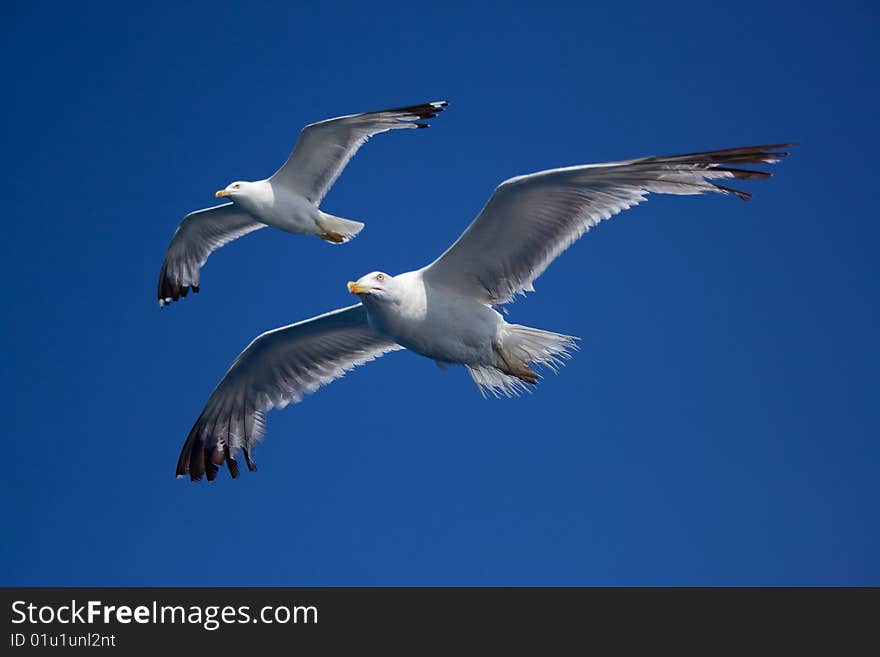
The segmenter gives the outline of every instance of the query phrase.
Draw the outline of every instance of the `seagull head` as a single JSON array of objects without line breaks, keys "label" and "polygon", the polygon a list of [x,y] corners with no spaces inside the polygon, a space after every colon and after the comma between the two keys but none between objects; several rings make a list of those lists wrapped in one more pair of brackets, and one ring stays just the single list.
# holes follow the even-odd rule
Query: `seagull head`
[{"label": "seagull head", "polygon": [[214,195],[218,198],[228,197],[234,200],[238,197],[246,195],[252,183],[244,181],[237,181],[228,185],[225,189],[217,191]]},{"label": "seagull head", "polygon": [[365,296],[378,297],[380,298],[388,292],[389,286],[394,279],[391,275],[378,271],[367,274],[356,281],[349,281],[347,285],[349,292],[363,299]]}]

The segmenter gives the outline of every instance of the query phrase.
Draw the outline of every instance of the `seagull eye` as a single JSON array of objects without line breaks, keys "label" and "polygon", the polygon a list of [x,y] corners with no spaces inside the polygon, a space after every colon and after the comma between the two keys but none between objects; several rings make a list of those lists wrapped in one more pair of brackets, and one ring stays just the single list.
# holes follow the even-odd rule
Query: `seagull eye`
[{"label": "seagull eye", "polygon": [[384,280],[385,276],[383,274],[379,274],[376,276],[377,280],[381,281]]},{"label": "seagull eye", "polygon": [[240,185],[239,184],[235,184],[234,186],[233,184],[233,189],[239,189],[240,187]]}]

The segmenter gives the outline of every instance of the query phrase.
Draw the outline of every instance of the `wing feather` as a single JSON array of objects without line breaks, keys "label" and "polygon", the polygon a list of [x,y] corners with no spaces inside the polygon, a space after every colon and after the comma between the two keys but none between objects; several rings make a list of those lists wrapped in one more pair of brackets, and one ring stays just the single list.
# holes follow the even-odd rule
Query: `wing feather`
[{"label": "wing feather", "polygon": [[426,281],[488,304],[502,304],[512,301],[516,294],[533,291],[533,283],[546,269],[554,259],[596,224],[645,200],[649,193],[691,195],[709,192],[733,194],[748,201],[750,193],[718,184],[714,180],[766,178],[770,173],[733,167],[729,165],[773,163],[788,154],[778,150],[792,144],[772,144],[674,156],[650,157],[619,162],[554,169],[509,179],[500,185],[481,212],[453,245],[435,261],[423,269]]},{"label": "wing feather", "polygon": [[161,307],[188,295],[190,287],[195,293],[199,293],[200,270],[212,252],[227,243],[266,226],[232,203],[228,203],[188,214],[179,225],[169,245],[160,273],[158,285],[158,299]]},{"label": "wing feather", "polygon": [[235,456],[242,450],[250,471],[255,469],[251,454],[254,447],[264,437],[266,413],[273,408],[282,408],[340,377],[355,367],[403,347],[373,331],[368,324],[363,306],[358,304],[264,333],[256,338],[235,360],[210,397],[182,447],[176,470],[178,476],[188,475],[196,481],[204,475],[213,481],[220,465],[225,462],[233,478],[239,473]]},{"label": "wing feather", "polygon": [[308,125],[302,130],[294,150],[283,166],[270,178],[270,182],[289,187],[316,205],[321,201],[347,164],[358,150],[370,137],[388,130],[422,128],[429,126],[419,120],[432,119],[448,105],[444,100],[417,105],[345,116],[326,120]]}]

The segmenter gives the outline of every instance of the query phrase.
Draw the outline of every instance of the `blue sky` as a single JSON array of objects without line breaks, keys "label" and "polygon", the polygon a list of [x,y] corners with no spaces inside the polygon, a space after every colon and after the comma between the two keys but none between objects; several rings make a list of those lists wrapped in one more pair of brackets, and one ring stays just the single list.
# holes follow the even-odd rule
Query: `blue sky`
[{"label": "blue sky", "polygon": [[[878,115],[876,9],[869,3],[507,3],[491,4],[213,3],[10,5],[3,21],[4,101],[5,299],[2,393],[7,464],[0,485],[6,509],[0,548],[0,583],[10,585],[706,585],[880,584],[878,345],[878,223],[873,198]],[[571,363],[524,399],[483,401],[463,369],[444,371],[410,353],[392,354],[269,418],[267,441],[256,450],[258,473],[197,484],[173,478],[178,449],[214,385],[240,350],[258,333],[352,302],[344,282],[376,268],[398,273],[429,262],[457,237],[502,179],[542,168],[786,140],[801,143],[772,179],[750,185],[756,198],[657,198],[598,227],[562,256],[512,310],[511,321],[582,336],[582,348]],[[213,192],[233,180],[263,178],[285,159],[302,125],[322,118],[437,99],[451,101],[431,130],[379,136],[357,155],[324,202],[327,211],[367,222],[362,236],[344,248],[268,230],[216,252],[203,272],[202,294],[160,311],[155,299],[156,279],[167,242],[184,213],[214,203]]]}]

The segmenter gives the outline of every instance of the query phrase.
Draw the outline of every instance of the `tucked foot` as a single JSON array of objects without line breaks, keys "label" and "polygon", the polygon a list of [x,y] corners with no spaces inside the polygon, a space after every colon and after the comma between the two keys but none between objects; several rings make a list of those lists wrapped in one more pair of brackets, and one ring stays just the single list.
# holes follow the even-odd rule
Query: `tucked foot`
[{"label": "tucked foot", "polygon": [[346,241],[346,237],[339,233],[329,231],[317,234],[321,239],[327,241],[331,243],[338,244],[342,243]]},{"label": "tucked foot", "polygon": [[323,240],[335,244],[345,243],[357,235],[364,227],[363,223],[350,220],[322,213],[321,216],[314,220],[317,230],[316,234]]},{"label": "tucked foot", "polygon": [[514,370],[507,372],[508,373],[529,384],[533,385],[537,385],[538,381],[538,374],[527,365],[521,364]]},{"label": "tucked foot", "polygon": [[499,357],[502,365],[497,368],[506,374],[516,377],[522,381],[532,385],[536,385],[540,376],[524,362],[518,360],[510,356],[499,343],[493,343],[493,349]]}]

